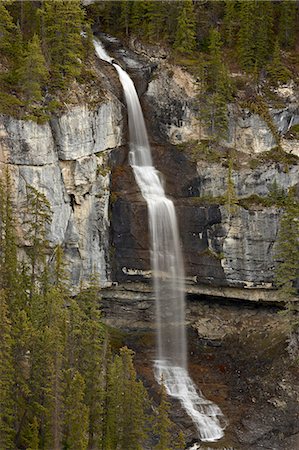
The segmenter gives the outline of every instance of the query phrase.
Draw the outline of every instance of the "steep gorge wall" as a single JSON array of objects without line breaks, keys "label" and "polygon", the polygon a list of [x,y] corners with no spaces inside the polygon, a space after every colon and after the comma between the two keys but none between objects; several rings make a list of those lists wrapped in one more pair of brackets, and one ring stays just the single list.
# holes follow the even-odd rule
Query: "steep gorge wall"
[{"label": "steep gorge wall", "polygon": [[55,117],[48,123],[41,125],[31,121],[24,121],[4,116],[0,117],[0,169],[3,175],[5,165],[10,167],[13,192],[13,201],[20,220],[20,245],[26,249],[26,227],[22,221],[22,213],[26,208],[26,186],[31,185],[43,193],[49,201],[52,212],[52,222],[47,234],[52,248],[61,243],[64,247],[72,282],[75,286],[87,279],[94,270],[100,275],[101,284],[105,285],[110,282],[109,267],[109,222],[108,213],[110,190],[108,156],[112,149],[121,145],[123,137],[123,116],[122,105],[115,96],[110,95],[96,110],[89,110],[88,105],[75,106],[60,117]]},{"label": "steep gorge wall", "polygon": [[[121,283],[150,280],[150,270],[146,210],[127,161],[127,141],[125,109],[118,85],[114,82],[106,85],[102,103],[95,107],[84,104],[72,106],[62,116],[53,116],[50,122],[42,125],[5,116],[0,117],[0,171],[8,164],[12,172],[14,200],[17,211],[21,212],[26,206],[26,184],[32,185],[45,194],[50,202],[53,214],[49,237],[52,248],[59,243],[64,246],[73,286],[77,286],[94,271],[99,274],[102,287],[115,281]],[[134,49],[139,55],[112,44],[111,50],[136,80],[147,120],[155,164],[164,175],[167,193],[175,199],[183,243],[189,291],[192,287],[207,286],[211,288],[263,288],[272,286],[275,246],[281,212],[277,207],[251,206],[247,208],[238,207],[232,215],[225,206],[212,200],[226,194],[228,173],[227,162],[223,158],[215,162],[208,161],[201,155],[193,159],[181,149],[185,144],[205,136],[197,121],[198,109],[196,102],[195,80],[183,69],[169,63],[163,50],[146,48],[134,43]],[[235,147],[240,163],[232,174],[237,195],[244,197],[254,194],[266,196],[274,180],[285,190],[299,183],[298,165],[294,164],[286,168],[283,162],[267,160],[259,162],[256,167],[251,167],[245,155],[255,156],[262,152],[270,151],[276,144],[276,139],[265,120],[256,114],[230,106],[229,139],[223,144],[224,148]],[[299,123],[299,103],[293,86],[281,91],[284,108],[270,110],[277,132],[286,136],[291,124]],[[297,141],[283,138],[282,142],[287,151],[296,153],[299,147]],[[26,229],[20,225],[21,246],[26,249]],[[104,73],[107,69],[104,62],[100,68]],[[203,197],[212,201],[202,201]]]}]

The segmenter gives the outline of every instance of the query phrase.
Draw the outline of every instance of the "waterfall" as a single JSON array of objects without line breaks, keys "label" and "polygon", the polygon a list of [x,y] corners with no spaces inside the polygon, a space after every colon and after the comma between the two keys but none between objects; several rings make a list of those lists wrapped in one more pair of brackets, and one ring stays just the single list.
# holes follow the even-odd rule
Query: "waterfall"
[{"label": "waterfall", "polygon": [[153,166],[151,153],[146,128],[140,103],[133,82],[129,76],[106,52],[100,41],[94,40],[95,49],[98,57],[113,65],[117,71],[124,91],[128,112],[130,144],[129,160],[139,189],[148,206],[149,226],[151,241],[151,258],[156,306],[157,336],[157,359],[154,364],[156,380],[160,383],[162,379],[169,395],[178,399],[192,419],[199,433],[199,438],[203,441],[216,441],[222,437],[224,428],[221,423],[223,416],[219,407],[204,397],[202,393],[198,390],[188,374],[187,363],[187,346],[185,320],[185,289],[184,282],[185,278],[183,260],[180,245],[178,228],[174,204],[165,194],[161,175]]}]

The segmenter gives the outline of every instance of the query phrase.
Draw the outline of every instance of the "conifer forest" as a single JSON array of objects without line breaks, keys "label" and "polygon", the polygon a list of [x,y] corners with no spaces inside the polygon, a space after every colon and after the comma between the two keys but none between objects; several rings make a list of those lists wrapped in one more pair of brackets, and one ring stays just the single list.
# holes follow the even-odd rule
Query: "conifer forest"
[{"label": "conifer forest", "polygon": [[258,450],[299,450],[299,1],[291,0],[0,0],[0,450]]}]

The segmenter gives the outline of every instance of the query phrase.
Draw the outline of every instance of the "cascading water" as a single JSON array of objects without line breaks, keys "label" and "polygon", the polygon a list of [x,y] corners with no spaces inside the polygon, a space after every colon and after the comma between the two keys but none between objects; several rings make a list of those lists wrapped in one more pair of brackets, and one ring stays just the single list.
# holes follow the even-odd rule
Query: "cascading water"
[{"label": "cascading water", "polygon": [[195,424],[201,441],[216,441],[222,437],[224,427],[221,423],[223,416],[219,407],[207,399],[199,392],[188,374],[187,365],[187,351],[185,322],[185,305],[184,266],[180,246],[177,222],[174,206],[172,201],[166,197],[160,173],[154,168],[143,115],[139,100],[132,80],[129,76],[106,52],[99,40],[94,40],[95,49],[98,57],[113,65],[117,71],[123,88],[127,104],[130,140],[130,150],[129,157],[136,181],[148,206],[149,226],[151,238],[151,258],[156,302],[157,338],[157,359],[155,363],[155,375],[158,382],[162,380],[169,395],[179,399],[181,403]]}]

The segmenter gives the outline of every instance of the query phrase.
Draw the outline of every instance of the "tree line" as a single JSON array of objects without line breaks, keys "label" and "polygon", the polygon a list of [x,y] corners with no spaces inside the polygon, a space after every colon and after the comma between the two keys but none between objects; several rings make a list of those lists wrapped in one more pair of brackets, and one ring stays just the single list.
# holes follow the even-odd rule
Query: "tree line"
[{"label": "tree line", "polygon": [[109,33],[128,36],[135,35],[149,42],[155,43],[165,43],[180,51],[190,53],[195,50],[206,50],[209,40],[209,33],[212,28],[217,28],[226,47],[237,49],[240,64],[244,69],[249,70],[256,64],[260,67],[268,62],[273,54],[275,38],[277,36],[280,47],[284,49],[293,49],[298,33],[297,21],[298,17],[298,7],[296,1],[285,0],[275,1],[253,0],[244,1],[230,0],[213,2],[186,0],[177,1],[163,0],[158,2],[145,0],[135,1],[126,0],[116,1],[97,1],[88,6],[87,10],[89,15],[101,30]]},{"label": "tree line", "polygon": [[180,434],[177,440],[172,437],[173,425],[169,417],[169,406],[163,386],[160,393],[160,403],[154,407],[141,380],[137,377],[133,362],[134,352],[125,346],[119,350],[111,346],[109,332],[102,322],[99,305],[100,291],[95,273],[91,278],[89,288],[81,291],[75,298],[70,295],[68,278],[63,261],[62,247],[50,248],[46,237],[51,219],[51,209],[45,195],[31,186],[27,186],[27,200],[20,212],[27,256],[19,256],[18,221],[13,206],[13,192],[10,172],[6,169],[0,185],[0,449],[36,450],[41,449],[56,450],[60,449],[77,450],[91,449],[108,450],[124,449],[141,450],[149,436],[155,450],[183,448],[183,438]]},{"label": "tree line", "polygon": [[20,108],[24,108],[36,116],[42,111],[41,105],[47,95],[47,104],[50,110],[55,107],[55,94],[59,91],[67,89],[74,79],[79,79],[91,54],[92,44],[92,36],[90,24],[85,17],[85,12],[79,0],[65,1],[61,0],[47,1],[24,1],[0,0],[0,54],[2,62],[0,69],[0,105],[3,112],[11,114],[17,109],[20,113]]}]

